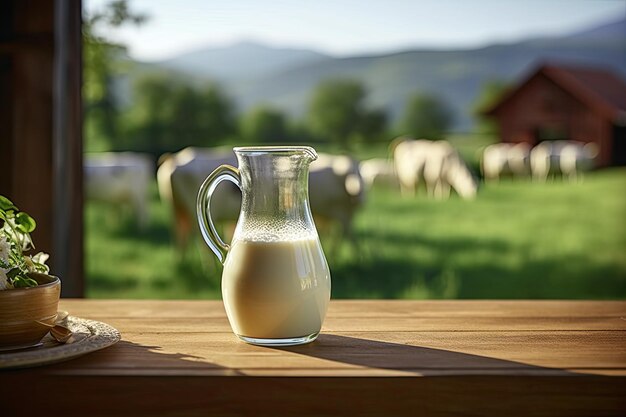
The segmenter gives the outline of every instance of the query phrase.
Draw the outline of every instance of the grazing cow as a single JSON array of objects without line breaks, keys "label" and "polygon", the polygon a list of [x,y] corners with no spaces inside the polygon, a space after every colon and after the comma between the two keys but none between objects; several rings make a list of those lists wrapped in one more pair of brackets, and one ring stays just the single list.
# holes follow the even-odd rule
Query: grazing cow
[{"label": "grazing cow", "polygon": [[129,206],[134,212],[140,227],[146,227],[148,220],[148,196],[149,184],[153,175],[154,164],[149,156],[145,154],[126,152],[108,152],[102,153],[85,154],[84,163],[84,187],[86,199],[107,202],[123,206]]},{"label": "grazing cow", "polygon": [[[450,194],[450,188],[454,189],[461,198],[466,199],[471,199],[475,198],[477,191],[477,182],[464,161],[456,151],[449,154],[441,156],[441,169],[439,176],[435,183],[434,193],[430,193],[435,197],[441,199],[447,199]],[[426,165],[425,171],[426,173],[431,162],[429,159]],[[429,185],[429,178],[425,172],[425,182]]]},{"label": "grazing cow", "polygon": [[359,165],[359,170],[363,179],[364,183],[368,189],[375,185],[374,184],[391,188],[399,189],[399,183],[395,171],[393,163],[390,160],[382,158],[375,158],[363,161]]},{"label": "grazing cow", "polygon": [[594,143],[587,143],[572,141],[546,141],[538,144],[531,150],[530,157],[530,163],[533,180],[545,182],[549,174],[560,174],[563,178],[567,177],[571,181],[576,180],[579,172],[585,171],[593,168],[594,161],[598,154],[598,146]]},{"label": "grazing cow", "polygon": [[423,174],[424,167],[432,144],[431,140],[420,140],[404,139],[395,145],[393,152],[393,156],[395,169],[400,185],[402,195],[413,195],[418,191]]},{"label": "grazing cow", "polygon": [[[173,227],[177,246],[183,254],[186,249],[192,235],[197,230],[196,201],[200,186],[209,174],[219,166],[225,164],[236,166],[236,159],[232,152],[217,149],[188,147],[175,154],[165,155],[161,158],[161,163],[157,171],[157,179],[160,199],[171,208],[174,219]],[[220,185],[216,190],[210,208],[212,218],[216,224],[237,220],[240,209],[241,196],[239,190],[232,184],[228,183]]]},{"label": "grazing cow", "polygon": [[523,177],[529,175],[530,171],[529,165],[530,147],[526,142],[519,143],[499,143],[490,145],[486,147],[482,155],[481,166],[482,171],[485,181],[498,181],[501,175],[506,173],[511,174],[516,177]]},{"label": "grazing cow", "polygon": [[451,186],[463,199],[470,199],[476,196],[477,184],[473,176],[460,156],[450,143],[443,141],[413,140],[404,140],[396,145],[393,151],[395,168],[403,194],[416,194],[421,178],[426,185],[427,195],[442,199],[448,198]]}]

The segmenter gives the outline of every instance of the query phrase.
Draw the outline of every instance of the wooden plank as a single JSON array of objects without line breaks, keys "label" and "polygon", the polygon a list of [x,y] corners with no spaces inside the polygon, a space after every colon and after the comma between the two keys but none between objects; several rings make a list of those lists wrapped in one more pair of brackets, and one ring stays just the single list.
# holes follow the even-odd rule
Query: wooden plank
[{"label": "wooden plank", "polygon": [[556,335],[549,332],[517,332],[433,333],[369,333],[347,332],[340,334],[321,334],[317,342],[305,346],[276,349],[249,345],[239,341],[232,333],[189,333],[172,335],[165,333],[124,333],[124,341],[113,347],[56,367],[61,371],[74,368],[111,369],[111,375],[122,369],[178,369],[182,375],[186,369],[224,368],[246,375],[249,369],[257,370],[257,374],[264,370],[266,376],[281,375],[284,369],[308,369],[308,375],[314,374],[316,369],[360,369],[362,375],[369,375],[369,371],[383,369],[407,371],[419,375],[423,370],[455,372],[463,376],[468,370],[491,369],[508,370],[510,375],[515,375],[517,371],[562,369],[615,370],[626,376],[626,334],[622,332],[562,332]]},{"label": "wooden plank", "polygon": [[[622,320],[618,317],[555,317],[551,318],[537,317],[523,318],[519,317],[505,318],[476,317],[469,320],[457,317],[434,317],[418,318],[414,317],[356,318],[338,317],[329,316],[324,322],[322,332],[339,332],[352,331],[365,332],[370,331],[377,332],[383,330],[392,332],[435,331],[465,332],[484,331],[598,331],[626,331],[626,320]],[[231,332],[231,327],[226,317],[209,317],[205,318],[187,317],[164,318],[160,317],[142,318],[140,322],[136,318],[99,316],[89,315],[93,319],[102,320],[126,332],[165,332],[169,333],[206,332]]]},{"label": "wooden plank", "polygon": [[10,395],[3,403],[3,411],[12,416],[26,415],[101,416],[239,416],[243,415],[266,416],[375,416],[528,416],[621,416],[626,406],[624,383],[618,384],[615,378],[599,376],[573,378],[560,376],[544,377],[471,376],[461,377],[411,378],[385,377],[370,378],[348,377],[300,377],[296,378],[248,377],[226,378],[163,376],[159,378],[139,376],[117,378],[93,376],[57,376],[32,379],[16,374],[10,380],[17,386],[27,386],[38,395],[34,401],[13,400]]},{"label": "wooden plank", "polygon": [[[218,367],[199,367],[175,368],[105,368],[78,368],[64,369],[61,373],[52,370],[41,373],[42,377],[47,376],[87,376],[116,377],[144,376],[159,377],[163,376],[172,377],[228,377],[232,376],[269,378],[274,377],[298,378],[303,377],[350,377],[369,378],[392,377],[440,377],[495,376],[511,376],[511,369],[469,369],[465,370],[429,369],[377,369],[343,368],[285,368],[278,374],[269,374],[266,368],[253,368],[240,371]],[[566,370],[542,368],[515,369],[516,377],[541,376],[549,377],[560,376],[576,377],[599,376],[613,376],[616,383],[623,379],[623,371],[600,369],[575,368]]]},{"label": "wooden plank", "polygon": [[[328,311],[328,317],[348,317],[373,318],[396,317],[487,317],[491,318],[504,317],[619,317],[626,320],[626,301],[518,301],[514,300],[508,301],[497,300],[491,301],[460,300],[456,301],[372,300],[333,300]],[[200,318],[211,317],[224,317],[225,313],[222,302],[218,300],[204,301],[188,301],[120,300],[91,300],[86,304],[80,300],[62,299],[61,308],[69,310],[74,314],[83,317],[192,317]]]},{"label": "wooden plank", "polygon": [[[121,345],[103,355],[112,354],[103,362],[118,369],[137,368],[228,369],[244,373],[252,369],[257,374],[276,375],[285,370],[306,369],[309,374],[318,368],[325,372],[329,369],[343,370],[361,367],[361,374],[378,373],[380,369],[419,372],[433,369],[448,373],[456,369],[459,374],[478,369],[506,369],[526,372],[530,368],[587,369],[601,373],[612,370],[621,375],[626,363],[626,320],[621,316],[625,303],[531,301],[475,302],[333,301],[320,339],[312,345],[281,351],[247,345],[237,340],[231,332],[221,301],[141,301],[88,302],[63,300],[62,307],[91,318],[102,319],[117,327],[130,345]],[[412,315],[425,304],[440,315],[419,317]],[[382,317],[362,318],[356,308],[366,311],[387,312]],[[572,317],[566,312],[585,310],[599,317]],[[527,310],[532,317],[509,316],[510,310],[520,314]],[[550,312],[551,316],[543,317],[536,315],[537,310]],[[495,317],[484,315],[484,311],[496,312]],[[446,308],[458,314],[447,317]],[[124,349],[124,353],[118,353],[114,349]],[[155,354],[146,356],[146,349]],[[346,312],[356,317],[345,316]]]}]

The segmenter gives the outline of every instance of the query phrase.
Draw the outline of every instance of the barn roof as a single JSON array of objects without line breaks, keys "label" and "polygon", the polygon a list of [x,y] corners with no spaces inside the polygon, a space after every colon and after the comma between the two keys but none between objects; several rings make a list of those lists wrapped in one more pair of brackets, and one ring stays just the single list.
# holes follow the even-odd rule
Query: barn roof
[{"label": "barn roof", "polygon": [[614,122],[623,121],[626,117],[626,83],[615,74],[607,70],[595,68],[555,65],[542,65],[528,77],[521,82],[504,96],[499,102],[484,113],[488,115],[494,115],[500,108],[504,107],[515,97],[520,94],[531,80],[541,75],[545,76],[581,102],[601,113]]}]

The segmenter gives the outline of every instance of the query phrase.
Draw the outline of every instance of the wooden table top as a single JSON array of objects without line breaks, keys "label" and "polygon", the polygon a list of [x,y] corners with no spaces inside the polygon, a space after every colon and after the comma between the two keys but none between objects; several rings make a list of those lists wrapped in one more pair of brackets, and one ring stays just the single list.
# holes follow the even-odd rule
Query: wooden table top
[{"label": "wooden table top", "polygon": [[[22,397],[8,396],[8,415],[33,415],[44,410],[71,415],[323,415],[587,415],[624,415],[626,411],[626,301],[332,301],[319,339],[308,345],[284,348],[257,347],[240,342],[231,331],[221,301],[62,300],[60,307],[78,317],[106,322],[122,332],[122,341],[112,347],[63,363],[44,367],[0,372],[0,387],[31,386],[39,393],[34,401],[22,401]],[[3,395],[0,408],[7,407],[7,396]]]}]

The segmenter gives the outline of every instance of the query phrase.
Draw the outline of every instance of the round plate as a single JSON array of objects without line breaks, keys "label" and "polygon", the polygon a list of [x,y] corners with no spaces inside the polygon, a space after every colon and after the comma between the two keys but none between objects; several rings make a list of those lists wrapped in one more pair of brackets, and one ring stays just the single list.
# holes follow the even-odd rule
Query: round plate
[{"label": "round plate", "polygon": [[59,343],[49,334],[44,337],[40,346],[28,349],[16,351],[0,352],[0,369],[9,368],[29,367],[60,362],[111,346],[121,339],[119,331],[105,323],[69,316],[62,323],[74,333],[65,344]]}]

